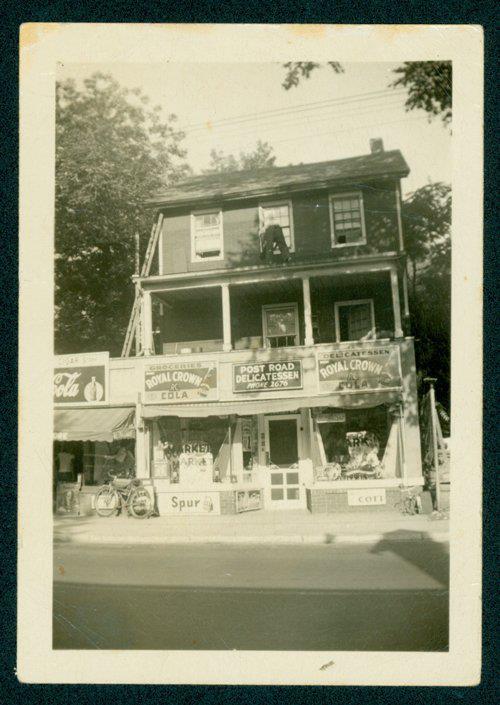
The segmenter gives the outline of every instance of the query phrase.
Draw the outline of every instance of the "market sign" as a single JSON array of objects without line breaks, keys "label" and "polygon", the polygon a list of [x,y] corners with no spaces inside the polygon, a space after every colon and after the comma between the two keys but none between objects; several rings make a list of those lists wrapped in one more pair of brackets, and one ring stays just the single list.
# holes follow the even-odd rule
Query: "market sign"
[{"label": "market sign", "polygon": [[274,391],[296,389],[301,389],[303,385],[302,376],[302,364],[300,360],[283,360],[274,362],[239,364],[233,364],[233,392]]},{"label": "market sign", "polygon": [[386,493],[385,489],[363,489],[361,490],[350,490],[347,492],[348,498],[348,506],[363,506],[386,505]]},{"label": "market sign", "polygon": [[397,346],[386,346],[382,347],[347,347],[327,353],[318,353],[318,375],[320,391],[329,392],[367,390],[381,390],[397,387],[401,385],[399,361],[399,350]]},{"label": "market sign", "polygon": [[66,405],[77,404],[103,404],[109,401],[108,381],[109,377],[109,353],[93,353],[56,356],[53,383],[53,403]]},{"label": "market sign", "polygon": [[145,402],[162,402],[169,401],[177,403],[182,402],[193,402],[212,401],[218,399],[217,365],[203,362],[189,362],[187,363],[163,363],[145,366],[145,377],[144,382]]},{"label": "market sign", "polygon": [[182,516],[199,514],[210,515],[220,514],[220,496],[218,492],[158,492],[158,506],[160,515],[171,515]]}]

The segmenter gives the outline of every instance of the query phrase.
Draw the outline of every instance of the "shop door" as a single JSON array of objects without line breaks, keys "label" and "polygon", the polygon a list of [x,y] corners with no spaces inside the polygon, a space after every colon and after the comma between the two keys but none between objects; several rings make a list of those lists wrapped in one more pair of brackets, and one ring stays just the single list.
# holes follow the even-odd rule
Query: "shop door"
[{"label": "shop door", "polygon": [[266,457],[268,470],[267,507],[271,509],[299,508],[302,504],[299,467],[299,440],[298,431],[300,418],[296,415],[266,417]]}]

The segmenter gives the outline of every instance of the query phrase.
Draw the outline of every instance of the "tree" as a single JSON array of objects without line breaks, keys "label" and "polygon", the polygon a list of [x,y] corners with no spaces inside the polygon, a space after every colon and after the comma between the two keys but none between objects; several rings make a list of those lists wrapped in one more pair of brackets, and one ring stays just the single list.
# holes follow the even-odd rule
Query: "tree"
[{"label": "tree", "polygon": [[452,61],[430,61],[420,62],[405,62],[393,71],[400,77],[389,85],[395,88],[402,86],[408,90],[408,97],[405,104],[406,110],[423,109],[429,114],[429,120],[433,116],[439,116],[445,125],[450,124],[452,117]]},{"label": "tree", "polygon": [[[406,110],[423,109],[428,113],[429,119],[439,116],[446,126],[450,124],[452,117],[452,61],[425,61],[423,62],[405,62],[393,71],[399,77],[388,86],[392,88],[402,86],[408,90],[408,97],[405,104]],[[315,69],[322,67],[322,64],[311,62],[289,62],[282,65],[287,71],[282,85],[286,90],[298,86],[302,78],[307,79]],[[327,62],[336,74],[344,71],[343,67],[337,62]]]},{"label": "tree", "polygon": [[406,196],[402,205],[402,214],[405,237],[405,247],[411,266],[411,284],[414,295],[417,284],[417,269],[419,265],[424,267],[428,265],[428,257],[435,253],[441,242],[449,242],[449,238],[451,218],[451,189],[449,185],[441,182],[435,182],[420,188]]},{"label": "tree", "polygon": [[[322,65],[315,62],[288,62],[283,65],[288,70],[282,85],[286,90],[298,86],[301,78],[309,78],[311,72]],[[342,73],[345,71],[339,62],[326,62],[333,69],[335,73]]]},{"label": "tree", "polygon": [[255,150],[251,152],[240,152],[238,159],[231,154],[225,155],[222,150],[218,150],[212,149],[210,153],[210,167],[202,172],[206,174],[215,173],[223,173],[246,170],[252,170],[273,167],[275,164],[276,156],[272,154],[273,148],[266,142],[258,140]]},{"label": "tree", "polygon": [[405,239],[405,245],[412,271],[410,291],[410,309],[412,313],[412,331],[416,340],[417,363],[419,380],[428,375],[437,377],[436,391],[439,399],[449,410],[451,321],[451,189],[449,185],[440,182],[424,186],[412,193],[404,200],[402,210]]},{"label": "tree", "polygon": [[109,75],[95,73],[78,88],[72,79],[58,83],[56,91],[56,186],[55,209],[55,348],[58,353],[82,351],[108,350],[119,355],[134,295],[130,280],[134,267],[134,233],[150,234],[151,216],[143,206],[144,199],[156,189],[186,174],[185,153],[181,146],[183,134],[175,128],[175,115],[162,120],[160,107],[151,107],[148,99],[139,89],[127,90]]}]

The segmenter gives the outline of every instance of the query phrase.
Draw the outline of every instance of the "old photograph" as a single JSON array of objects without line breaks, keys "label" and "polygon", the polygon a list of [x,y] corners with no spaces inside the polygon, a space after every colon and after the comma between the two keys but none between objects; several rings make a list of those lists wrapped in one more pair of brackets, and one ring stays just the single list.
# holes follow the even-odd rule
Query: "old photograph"
[{"label": "old photograph", "polygon": [[323,60],[236,60],[159,62],[58,60],[54,63],[52,309],[52,425],[50,467],[52,525],[50,647],[54,653],[181,651],[189,658],[197,652],[348,652],[450,655],[450,524],[453,520],[456,444],[451,376],[453,151],[455,138],[454,60],[432,54],[418,60],[344,59],[333,52]]}]

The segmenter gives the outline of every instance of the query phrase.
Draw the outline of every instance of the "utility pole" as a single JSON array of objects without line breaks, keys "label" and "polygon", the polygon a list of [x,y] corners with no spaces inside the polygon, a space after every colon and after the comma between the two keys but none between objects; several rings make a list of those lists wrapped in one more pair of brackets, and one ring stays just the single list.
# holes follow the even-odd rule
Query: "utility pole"
[{"label": "utility pole", "polygon": [[440,482],[439,469],[438,446],[437,440],[436,417],[435,395],[434,384],[437,380],[436,378],[427,377],[423,380],[430,385],[429,390],[430,414],[430,418],[433,449],[433,461],[435,474],[436,490],[436,510],[440,511],[441,506],[440,495]]}]

